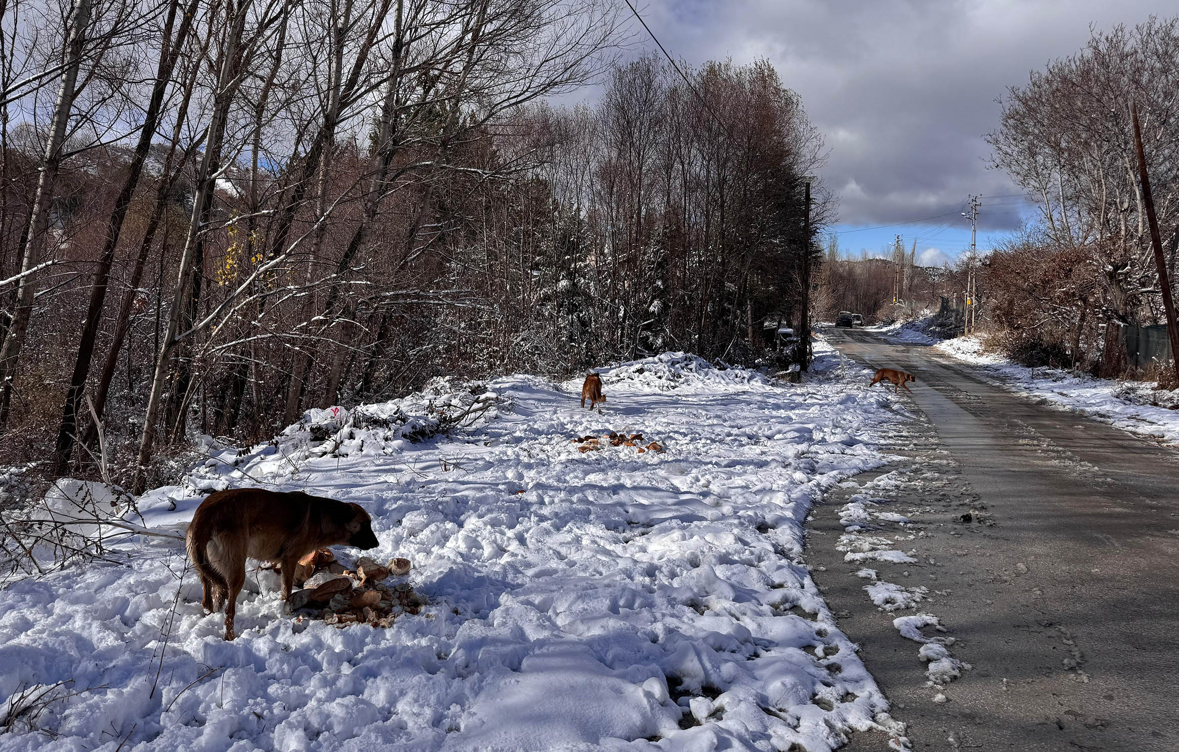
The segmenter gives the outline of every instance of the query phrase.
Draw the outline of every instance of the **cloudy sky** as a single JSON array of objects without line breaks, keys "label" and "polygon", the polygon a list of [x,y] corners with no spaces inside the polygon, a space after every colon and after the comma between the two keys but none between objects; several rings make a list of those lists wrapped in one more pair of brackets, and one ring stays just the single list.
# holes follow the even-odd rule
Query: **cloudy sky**
[{"label": "cloudy sky", "polygon": [[[969,247],[969,222],[962,217],[968,194],[981,194],[980,246],[1016,228],[1026,207],[1005,175],[987,167],[988,147],[982,137],[998,125],[999,99],[1009,85],[1025,83],[1030,70],[1079,50],[1090,36],[1090,29],[1142,23],[1151,15],[1179,15],[1176,0],[830,0],[640,0],[636,4],[646,21],[672,55],[696,65],[709,59],[731,58],[739,63],[765,57],[774,64],[786,85],[800,93],[811,118],[824,134],[830,154],[822,175],[827,185],[839,196],[840,244],[844,250],[877,252],[900,233],[908,246],[917,238],[919,255],[933,265]],[[636,54],[656,48],[636,24]]]}]

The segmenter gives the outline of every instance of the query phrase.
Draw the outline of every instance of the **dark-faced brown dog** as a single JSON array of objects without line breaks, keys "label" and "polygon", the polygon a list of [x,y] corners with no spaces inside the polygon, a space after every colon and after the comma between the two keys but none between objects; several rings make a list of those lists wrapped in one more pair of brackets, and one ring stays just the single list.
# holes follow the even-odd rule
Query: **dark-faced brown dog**
[{"label": "dark-faced brown dog", "polygon": [[590,410],[592,411],[594,407],[598,402],[605,403],[606,399],[602,392],[602,382],[600,376],[595,373],[589,373],[586,378],[583,385],[581,397],[581,407],[585,407],[586,399],[590,400]]},{"label": "dark-faced brown dog", "polygon": [[895,387],[895,392],[899,394],[899,388],[904,387],[908,393],[912,393],[905,382],[916,382],[916,377],[909,373],[892,369],[878,369],[869,385],[869,388],[876,383],[886,381],[894,383]]},{"label": "dark-faced brown dog", "polygon": [[246,558],[276,563],[281,567],[283,601],[290,597],[298,559],[322,547],[341,544],[369,550],[380,545],[372,529],[370,515],[360,505],[294,492],[282,493],[259,489],[234,489],[212,493],[199,506],[188,528],[186,539],[187,551],[203,585],[203,606],[212,613],[225,608],[225,640],[233,640],[236,600],[244,584]]}]

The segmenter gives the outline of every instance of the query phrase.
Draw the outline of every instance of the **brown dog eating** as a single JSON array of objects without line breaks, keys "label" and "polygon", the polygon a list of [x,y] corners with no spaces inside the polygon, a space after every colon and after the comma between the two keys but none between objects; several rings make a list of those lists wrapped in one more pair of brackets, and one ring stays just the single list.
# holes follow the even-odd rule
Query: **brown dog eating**
[{"label": "brown dog eating", "polygon": [[244,584],[246,558],[276,563],[281,567],[283,601],[290,597],[298,559],[322,547],[343,544],[364,550],[377,547],[379,543],[372,529],[370,515],[361,506],[297,492],[282,493],[259,489],[234,489],[213,493],[202,502],[189,525],[186,538],[187,551],[203,585],[202,605],[211,613],[225,608],[225,640],[233,640],[236,601]]},{"label": "brown dog eating", "polygon": [[583,385],[581,397],[581,407],[585,407],[586,399],[590,400],[590,410],[592,411],[594,407],[598,402],[605,403],[606,399],[602,392],[602,382],[600,376],[596,373],[591,373],[587,375]]},{"label": "brown dog eating", "polygon": [[909,373],[892,369],[882,369],[876,371],[869,387],[879,382],[888,381],[894,383],[895,387],[895,392],[899,394],[899,388],[903,387],[911,394],[911,390],[907,387],[906,382],[916,382],[916,377]]}]

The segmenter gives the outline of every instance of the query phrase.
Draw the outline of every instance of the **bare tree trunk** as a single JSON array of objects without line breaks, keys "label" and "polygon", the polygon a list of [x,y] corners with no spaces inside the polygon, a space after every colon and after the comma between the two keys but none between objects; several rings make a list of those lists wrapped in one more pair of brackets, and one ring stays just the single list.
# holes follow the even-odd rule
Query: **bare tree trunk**
[{"label": "bare tree trunk", "polygon": [[[184,437],[188,412],[187,408],[194,364],[191,338],[185,338],[175,343],[173,357],[173,374],[163,422],[166,429],[166,439],[169,444],[174,444]],[[188,278],[187,304],[182,308],[182,314],[177,332],[189,330],[199,313],[205,273],[205,246],[203,232],[194,243]],[[211,217],[215,192],[211,190],[206,194],[202,210],[202,225],[206,225]]]},{"label": "bare tree trunk", "polygon": [[1102,358],[1102,376],[1106,378],[1119,378],[1124,375],[1128,367],[1128,359],[1126,346],[1121,333],[1121,323],[1114,318],[1107,319]]},{"label": "bare tree trunk", "polygon": [[[351,2],[346,1],[343,17],[339,17],[333,12],[330,84],[319,141],[321,141],[316,189],[316,218],[323,217],[327,210],[327,194],[329,170],[336,125],[339,117],[342,92],[345,31],[350,22]],[[312,357],[309,352],[296,351],[294,367],[284,417],[287,424],[293,423],[298,416],[303,394],[306,389],[306,376],[311,370]],[[306,283],[311,283],[314,263],[321,251],[326,230],[326,223],[319,222],[313,231],[313,241],[306,271]],[[309,321],[313,314],[314,302],[309,294],[305,299],[301,319]]]},{"label": "bare tree trunk", "polygon": [[377,366],[384,355],[387,347],[388,331],[391,316],[387,310],[380,314],[380,322],[378,326],[374,344],[367,360],[358,390],[359,395],[370,395]]},{"label": "bare tree trunk", "polygon": [[1072,346],[1072,366],[1075,371],[1081,359],[1080,344],[1085,325],[1086,317],[1088,310],[1088,303],[1087,301],[1082,304],[1081,310]]},{"label": "bare tree trunk", "polygon": [[179,341],[181,324],[190,304],[188,297],[195,262],[201,253],[202,237],[211,207],[215,182],[218,171],[229,111],[238,87],[243,60],[240,48],[245,24],[251,0],[241,0],[230,16],[222,51],[222,56],[212,114],[205,141],[205,152],[197,175],[197,190],[185,245],[179,267],[167,329],[159,348],[132,485],[132,492],[140,495],[146,488],[146,471],[152,455],[156,434],[155,425],[161,404],[172,353]]},{"label": "bare tree trunk", "polygon": [[[272,65],[258,96],[254,111],[253,133],[251,139],[251,164],[246,241],[244,257],[252,261],[256,242],[255,238],[261,206],[260,195],[260,157],[262,150],[262,135],[269,98],[283,61],[289,21],[290,4],[284,4]],[[239,421],[247,383],[252,379],[257,380],[255,358],[244,359],[235,366],[230,381],[230,386],[218,428],[219,433],[227,434],[235,429]],[[252,321],[257,321],[265,311],[266,298],[261,298],[256,305]],[[255,411],[259,408],[255,399]]]},{"label": "bare tree trunk", "polygon": [[333,358],[321,404],[325,408],[335,404],[337,394],[344,370],[345,358],[341,356],[351,350],[351,339],[356,326],[347,316],[345,321],[339,325],[341,344],[337,345],[336,350],[341,354]]},{"label": "bare tree trunk", "polygon": [[[293,217],[296,200],[300,201],[316,168],[320,169],[320,181],[317,186],[317,220],[321,223],[315,230],[312,261],[318,253],[325,229],[322,220],[326,211],[326,196],[327,162],[344,103],[353,97],[361,71],[375,42],[375,35],[372,30],[359,47],[348,78],[343,78],[343,57],[347,28],[351,22],[352,4],[347,2],[342,18],[336,18],[333,30],[333,66],[331,87],[322,125],[305,162],[305,172],[295,189],[279,235],[283,244]],[[284,415],[284,424],[292,424],[298,417],[311,361],[310,354],[296,350]],[[315,307],[309,298],[301,319],[310,322]],[[393,0],[379,0],[381,18],[387,13]]]},{"label": "bare tree trunk", "polygon": [[[9,198],[11,182],[10,173],[10,159],[8,133],[10,118],[9,101],[0,102],[0,278],[7,278],[9,274],[8,232]],[[14,51],[9,43],[8,37],[0,24],[0,88],[7,92],[12,83]],[[0,348],[3,347],[11,322],[8,312],[0,309]],[[0,0],[0,21],[9,13],[9,0]],[[0,294],[0,308],[3,308],[4,296]]]},{"label": "bare tree trunk", "polygon": [[[166,210],[168,196],[185,165],[201,142],[194,143],[182,154],[178,163],[173,164],[179,145],[200,66],[194,64],[192,70],[185,82],[184,94],[178,108],[169,151],[164,160],[164,168],[157,187],[154,206],[141,241],[128,285],[115,321],[115,331],[95,391],[94,406],[96,415],[102,419],[110,387],[117,369],[119,353],[130,326],[130,316],[141,285],[147,259]],[[97,438],[97,425],[92,423],[88,426],[84,441],[85,446],[93,446]],[[167,242],[161,250],[161,270],[163,265]]]},{"label": "bare tree trunk", "polygon": [[125,180],[108,221],[106,237],[96,272],[69,388],[66,395],[54,456],[53,474],[58,477],[66,472],[73,452],[78,409],[89,372],[112,265],[120,234],[156,130],[166,91],[170,83],[174,67],[196,16],[197,0],[192,0],[185,11],[175,41],[172,37],[175,17],[179,9],[179,0],[171,0],[163,32],[163,41],[156,77],[140,134]]},{"label": "bare tree trunk", "polygon": [[70,30],[65,53],[66,60],[28,226],[28,236],[22,244],[21,272],[26,275],[19,282],[14,318],[0,351],[0,386],[3,390],[3,404],[0,408],[0,435],[6,429],[10,405],[10,395],[34,302],[36,275],[30,272],[40,261],[46,247],[49,213],[62,160],[68,122],[77,93],[76,87],[86,41],[86,33],[92,11],[91,0],[77,0],[71,15]]},{"label": "bare tree trunk", "polygon": [[[326,299],[325,314],[331,318],[339,292],[339,277],[346,273],[356,256],[366,244],[371,223],[376,219],[382,199],[385,194],[389,170],[398,148],[396,126],[399,104],[397,96],[401,83],[402,58],[404,53],[403,0],[397,0],[395,14],[395,32],[392,67],[382,108],[376,155],[376,169],[365,198],[364,214],[337,266],[336,275],[337,279],[330,288]],[[330,371],[332,375],[320,406],[327,409],[334,401],[346,347],[336,347]]]}]

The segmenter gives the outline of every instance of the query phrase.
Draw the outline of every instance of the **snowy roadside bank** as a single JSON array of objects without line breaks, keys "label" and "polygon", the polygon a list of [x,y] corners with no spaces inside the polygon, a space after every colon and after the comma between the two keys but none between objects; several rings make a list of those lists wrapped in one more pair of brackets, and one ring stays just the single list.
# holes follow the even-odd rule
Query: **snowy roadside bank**
[{"label": "snowy roadside bank", "polygon": [[910,344],[933,345],[940,341],[937,337],[931,336],[928,332],[931,322],[931,317],[927,315],[917,319],[889,324],[880,324],[865,328],[866,330],[882,336],[890,342],[897,344]]},{"label": "snowy roadside bank", "polygon": [[1179,445],[1179,391],[1157,391],[1154,384],[1100,379],[1052,368],[1028,368],[983,351],[983,343],[979,337],[971,336],[941,341],[933,347],[937,351],[978,367],[979,372],[991,377],[1017,392],[1063,408],[1077,411],[1126,431],[1151,438],[1170,445]]},{"label": "snowy roadside bank", "polygon": [[[146,525],[157,531],[182,531],[205,492],[233,485],[299,490],[359,503],[370,511],[381,546],[374,559],[403,556],[414,562],[408,581],[429,601],[419,616],[401,615],[389,629],[297,621],[283,614],[271,581],[254,573],[238,607],[238,641],[221,641],[221,616],[202,614],[199,583],[185,570],[183,548],[167,538],[135,539],[123,545],[129,566],[96,563],[6,585],[0,613],[0,708],[31,687],[73,682],[36,717],[0,736],[0,749],[589,750],[833,749],[849,730],[891,725],[884,698],[822,600],[802,560],[803,526],[813,500],[851,475],[884,464],[876,445],[879,430],[897,419],[895,397],[867,390],[862,368],[848,363],[843,375],[829,346],[815,347],[828,374],[804,385],[778,385],[741,368],[721,370],[690,356],[670,354],[602,371],[608,403],[603,413],[578,409],[579,380],[556,386],[526,375],[498,379],[472,391],[441,383],[424,394],[349,411],[314,411],[275,440],[246,450],[220,450],[178,486],[155,489],[139,501]],[[582,452],[573,438],[612,431],[641,434],[666,448],[641,454],[627,445]]]}]

